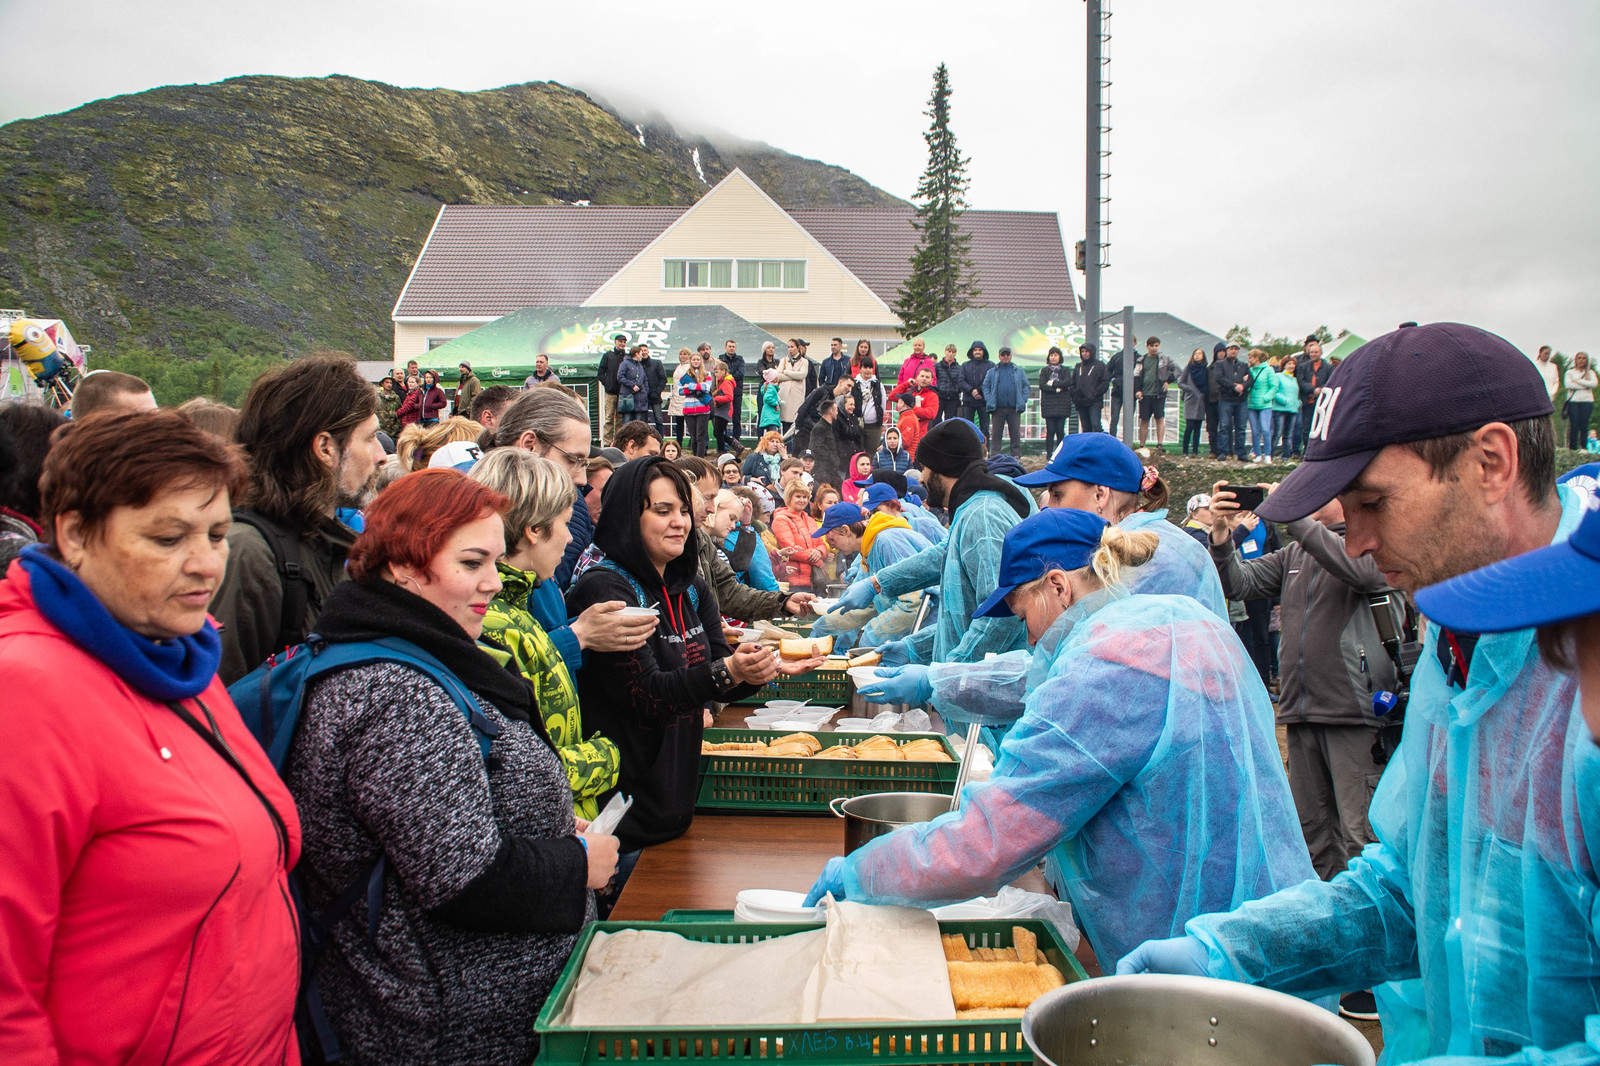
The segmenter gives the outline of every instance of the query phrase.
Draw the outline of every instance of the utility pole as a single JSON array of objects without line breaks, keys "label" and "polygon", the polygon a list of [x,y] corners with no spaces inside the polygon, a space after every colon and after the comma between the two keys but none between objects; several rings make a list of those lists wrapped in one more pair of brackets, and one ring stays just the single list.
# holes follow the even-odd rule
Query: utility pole
[{"label": "utility pole", "polygon": [[1101,210],[1102,206],[1102,143],[1104,63],[1103,0],[1086,0],[1087,20],[1086,107],[1086,171],[1084,283],[1084,325],[1085,339],[1101,349],[1100,313],[1101,309],[1100,275],[1102,258]]},{"label": "utility pole", "polygon": [[1119,432],[1123,441],[1131,447],[1134,441],[1136,411],[1135,390],[1135,338],[1133,323],[1133,306],[1125,305],[1122,310],[1123,340],[1122,380],[1113,386],[1122,390],[1123,401],[1122,405],[1123,425],[1113,430]]}]

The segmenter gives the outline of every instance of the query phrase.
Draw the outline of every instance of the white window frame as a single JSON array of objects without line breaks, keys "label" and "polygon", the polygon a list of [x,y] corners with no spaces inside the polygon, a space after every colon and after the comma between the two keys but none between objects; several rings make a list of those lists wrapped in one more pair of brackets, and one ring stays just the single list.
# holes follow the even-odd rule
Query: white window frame
[{"label": "white window frame", "polygon": [[[678,292],[691,290],[808,293],[810,276],[809,261],[804,258],[729,258],[686,256],[672,256],[662,258],[660,281],[662,291]],[[728,286],[688,285],[688,267],[690,263],[720,264],[728,263],[730,272]],[[799,287],[790,288],[782,284],[784,268],[791,264],[798,264],[805,272],[805,284]],[[760,284],[760,264],[779,264],[780,283],[774,287]],[[739,286],[739,266],[744,263],[757,263],[757,284],[753,286]],[[682,264],[685,283],[680,286],[668,285],[668,270],[671,263]]]}]

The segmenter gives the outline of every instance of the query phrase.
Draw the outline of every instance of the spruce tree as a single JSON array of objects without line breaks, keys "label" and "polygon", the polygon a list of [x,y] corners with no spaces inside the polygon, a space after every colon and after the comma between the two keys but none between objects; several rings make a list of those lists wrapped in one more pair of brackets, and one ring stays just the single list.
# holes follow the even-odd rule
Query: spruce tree
[{"label": "spruce tree", "polygon": [[970,253],[970,236],[958,228],[959,219],[966,206],[965,195],[969,182],[966,172],[967,159],[961,156],[949,125],[951,89],[946,65],[942,63],[936,69],[927,115],[932,122],[924,137],[928,147],[928,164],[913,198],[918,208],[912,223],[919,235],[917,248],[910,260],[912,271],[899,291],[895,311],[902,321],[904,335],[910,338],[971,305],[978,295]]}]

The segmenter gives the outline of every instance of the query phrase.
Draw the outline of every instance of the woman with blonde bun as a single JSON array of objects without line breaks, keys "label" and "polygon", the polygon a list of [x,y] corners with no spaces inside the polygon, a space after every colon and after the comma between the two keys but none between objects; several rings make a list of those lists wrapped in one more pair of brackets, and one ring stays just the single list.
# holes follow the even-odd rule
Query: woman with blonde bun
[{"label": "woman with blonde bun", "polygon": [[[990,781],[967,786],[960,811],[880,837],[842,859],[831,859],[811,893],[872,903],[926,906],[990,895],[1040,861],[1106,968],[1146,939],[1172,937],[1192,917],[1242,904],[1313,876],[1280,757],[1268,695],[1229,624],[1189,596],[1129,594],[1121,583],[1126,572],[1148,562],[1161,542],[1149,531],[1127,531],[1086,510],[1047,509],[1014,526],[1004,538],[998,587],[973,616],[1020,616],[1033,646],[1023,705],[977,711],[968,718],[998,725],[1009,723]],[[912,666],[897,674],[926,690],[929,667]],[[1004,687],[969,670],[965,683]]]}]

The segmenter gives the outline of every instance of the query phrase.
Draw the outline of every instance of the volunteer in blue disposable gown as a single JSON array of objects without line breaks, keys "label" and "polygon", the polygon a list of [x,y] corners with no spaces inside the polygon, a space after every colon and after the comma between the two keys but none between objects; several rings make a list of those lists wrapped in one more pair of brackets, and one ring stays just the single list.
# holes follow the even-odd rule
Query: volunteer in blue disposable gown
[{"label": "volunteer in blue disposable gown", "polygon": [[[1187,595],[1226,620],[1226,604],[1216,570],[1206,551],[1177,526],[1165,521],[1166,488],[1126,445],[1109,434],[1090,432],[1067,436],[1043,470],[1015,478],[1019,486],[1045,486],[1045,507],[1074,507],[1095,513],[1126,531],[1147,530],[1159,537],[1160,545],[1152,559],[1122,575],[1131,593]],[[860,686],[860,693],[867,701],[893,704],[932,705],[952,729],[980,720],[992,738],[1003,734],[1004,724],[1020,715],[1024,698],[1048,664],[1032,662],[1037,656],[1026,649],[975,661],[917,664],[881,671],[881,680]],[[1157,507],[1152,511],[1138,510],[1145,505]]]},{"label": "volunteer in blue disposable gown", "polygon": [[930,503],[953,515],[947,540],[851,585],[834,609],[841,613],[868,607],[880,595],[894,596],[939,587],[940,613],[936,624],[925,627],[907,640],[892,642],[881,650],[886,664],[977,661],[990,652],[1007,652],[1026,646],[1026,634],[1018,619],[1007,617],[974,617],[974,609],[996,585],[1001,547],[1006,532],[1028,515],[1033,502],[1026,491],[987,472],[982,440],[969,422],[954,420],[935,426],[919,441],[915,461],[924,468]]},{"label": "volunteer in blue disposable gown", "polygon": [[[842,555],[857,554],[857,576],[869,575],[931,547],[927,539],[915,531],[899,512],[892,487],[873,483],[861,491],[860,504],[843,502],[829,506],[815,535],[823,538]],[[811,636],[835,635],[834,652],[839,652],[855,646],[871,647],[910,636],[916,620],[921,596],[914,594],[903,597],[878,596],[863,610],[824,615],[811,629]]]},{"label": "volunteer in blue disposable gown", "polygon": [[1187,597],[1126,595],[1116,579],[1157,550],[1154,534],[1124,532],[1087,511],[1058,509],[1041,512],[1008,533],[996,589],[975,613],[980,617],[1019,614],[1050,667],[1004,742],[991,781],[967,787],[961,811],[881,837],[842,859],[831,860],[811,893],[874,903],[931,905],[991,894],[1048,855],[1047,871],[1100,958],[1108,962],[1155,932],[1169,934],[1195,915],[1246,901],[1314,876],[1295,815],[1266,693],[1230,625]]},{"label": "volunteer in blue disposable gown", "polygon": [[[1515,629],[1501,634],[1445,630],[1431,617],[1411,684],[1402,739],[1375,792],[1369,815],[1377,839],[1331,880],[1307,882],[1235,910],[1195,918],[1182,937],[1143,944],[1118,964],[1118,972],[1186,972],[1233,979],[1310,997],[1373,987],[1383,1024],[1386,1063],[1409,1062],[1432,1055],[1504,1056],[1528,1047],[1561,1047],[1585,1040],[1585,1016],[1600,1013],[1600,885],[1593,857],[1600,852],[1600,756],[1578,708],[1576,680],[1540,656],[1524,608],[1592,593],[1567,583],[1493,605]],[[1346,514],[1346,551],[1371,555],[1391,585],[1411,591],[1569,538],[1582,517],[1582,503],[1568,488],[1554,486],[1552,405],[1537,369],[1507,341],[1472,327],[1446,323],[1401,328],[1361,347],[1342,362],[1318,402],[1305,460],[1256,510],[1265,520],[1288,521],[1312,512],[1337,494]]]},{"label": "volunteer in blue disposable gown", "polygon": [[942,523],[921,506],[916,495],[910,490],[910,483],[906,475],[897,471],[878,469],[871,473],[872,484],[884,484],[893,489],[895,497],[900,501],[903,515],[914,530],[923,535],[931,545],[942,543],[949,533]]}]

